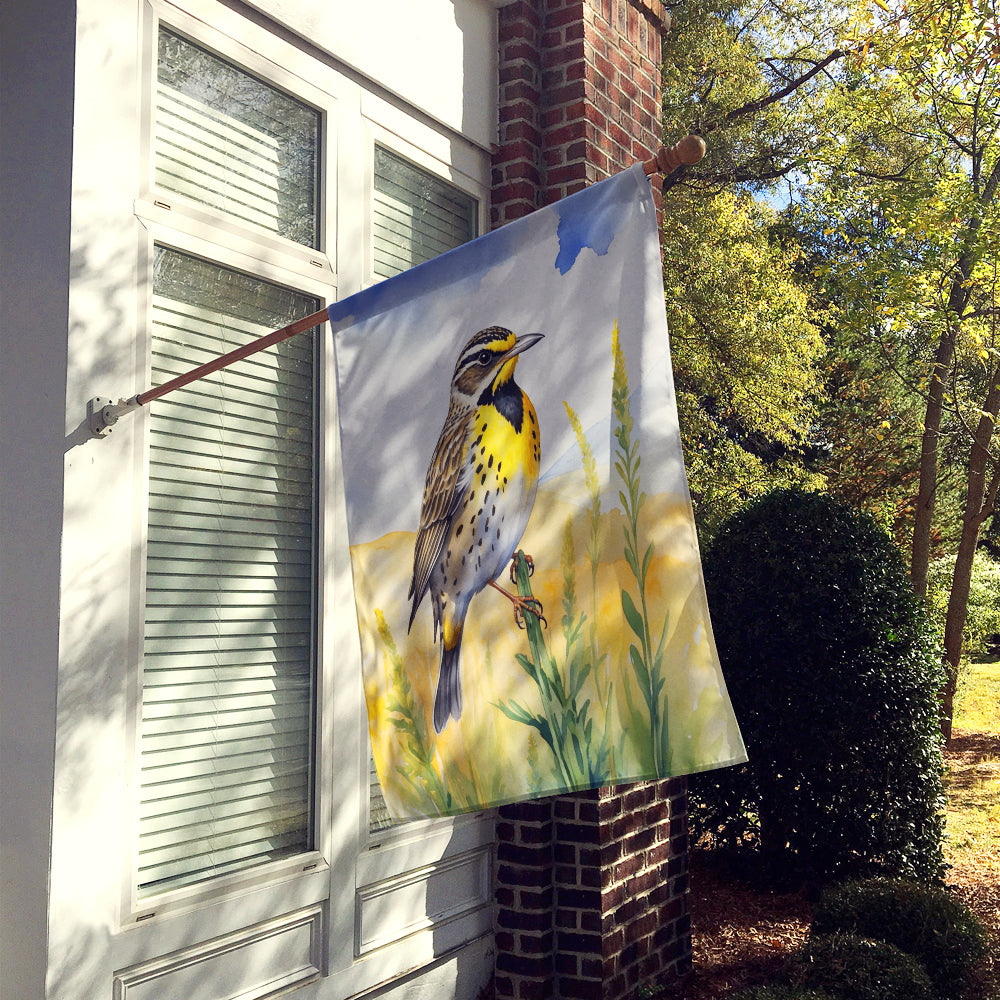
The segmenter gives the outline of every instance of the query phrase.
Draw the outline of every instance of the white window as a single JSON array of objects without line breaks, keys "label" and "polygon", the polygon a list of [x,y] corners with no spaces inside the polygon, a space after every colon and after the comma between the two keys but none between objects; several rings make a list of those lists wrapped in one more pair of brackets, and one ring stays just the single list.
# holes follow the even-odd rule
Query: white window
[{"label": "white window", "polygon": [[390,277],[462,244],[478,235],[477,204],[468,194],[409,162],[377,143],[374,152],[373,245],[374,273],[381,279]]},{"label": "white window", "polygon": [[[315,338],[310,331],[192,383],[159,400],[150,410],[138,841],[135,886],[139,899],[313,849],[313,761],[316,678],[317,446],[318,373]],[[319,226],[320,112],[160,24],[157,36],[157,80],[153,142],[154,190],[165,198],[176,194],[214,211],[225,222],[315,247]],[[153,249],[150,380],[157,385],[317,310],[316,297],[158,243]],[[225,231],[212,231],[203,249],[212,254],[211,241],[225,242]]]},{"label": "white window", "polygon": [[238,220],[310,247],[318,247],[319,224],[319,112],[161,25],[158,32],[154,144],[155,184],[159,190],[178,193]]},{"label": "white window", "polygon": [[[287,983],[321,978],[323,1000],[349,996],[421,966],[491,931],[490,815],[390,826],[370,763],[337,447],[335,382],[328,330],[320,326],[154,401],[140,412],[143,496],[137,578],[133,817],[115,960],[125,997],[132,984],[152,983],[177,993],[202,962],[240,974],[279,975],[259,954],[295,955]],[[154,0],[148,26],[146,180],[134,207],[146,235],[143,387],[154,386],[379,280],[463,243],[481,231],[489,176],[487,154],[368,89],[355,77],[221,4],[184,0],[185,10]]]},{"label": "white window", "polygon": [[[315,695],[315,461],[316,385],[313,336],[305,333],[176,391],[151,409],[142,706],[138,888],[141,895],[239,870],[312,848],[313,718]],[[314,298],[170,249],[156,247],[153,270],[152,379],[156,385],[317,309]]]}]

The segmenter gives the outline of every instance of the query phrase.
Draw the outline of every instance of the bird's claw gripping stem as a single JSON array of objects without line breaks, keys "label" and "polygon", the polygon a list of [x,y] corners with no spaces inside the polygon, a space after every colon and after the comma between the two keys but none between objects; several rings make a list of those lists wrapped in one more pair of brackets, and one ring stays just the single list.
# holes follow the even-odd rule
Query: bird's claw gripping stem
[{"label": "bird's claw gripping stem", "polygon": [[[543,626],[547,628],[547,621],[543,614],[543,603],[537,598],[530,595],[512,594],[491,579],[489,584],[509,599],[514,606],[514,617],[515,623],[519,629],[525,629],[524,609],[529,610]],[[534,571],[534,563],[532,557],[526,554],[522,554],[527,574],[530,578]],[[510,575],[513,582],[517,583],[517,575],[518,559],[515,557],[511,564]]]},{"label": "bird's claw gripping stem", "polygon": [[532,597],[527,598],[519,597],[514,601],[514,616],[516,625],[521,629],[526,628],[523,615],[523,609],[528,608],[535,616],[543,626],[547,628],[547,621],[543,614],[543,607],[542,603],[538,598]]}]

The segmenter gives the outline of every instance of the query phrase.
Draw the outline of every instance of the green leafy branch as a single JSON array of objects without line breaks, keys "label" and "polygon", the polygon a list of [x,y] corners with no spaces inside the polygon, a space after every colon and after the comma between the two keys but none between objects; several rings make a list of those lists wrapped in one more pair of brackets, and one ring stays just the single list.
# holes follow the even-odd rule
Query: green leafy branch
[{"label": "green leafy branch", "polygon": [[[588,493],[590,497],[589,530],[586,549],[591,570],[592,598],[592,610],[589,633],[592,660],[595,671],[595,683],[598,688],[598,696],[602,697],[599,683],[600,663],[597,641],[597,626],[598,574],[601,556],[601,489],[597,466],[592,447],[586,437],[580,419],[568,402],[563,402],[580,451]],[[608,705],[607,698],[601,698]]]}]

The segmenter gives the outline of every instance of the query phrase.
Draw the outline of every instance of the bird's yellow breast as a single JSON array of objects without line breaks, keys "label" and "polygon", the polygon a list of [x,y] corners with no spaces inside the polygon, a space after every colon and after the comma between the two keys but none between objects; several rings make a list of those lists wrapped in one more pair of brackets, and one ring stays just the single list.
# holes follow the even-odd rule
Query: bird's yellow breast
[{"label": "bird's yellow breast", "polygon": [[471,458],[478,471],[477,476],[496,481],[502,492],[508,483],[517,476],[524,476],[530,483],[538,478],[540,463],[540,437],[537,417],[533,406],[527,396],[522,394],[523,404],[523,417],[519,429],[490,403],[476,408]]}]

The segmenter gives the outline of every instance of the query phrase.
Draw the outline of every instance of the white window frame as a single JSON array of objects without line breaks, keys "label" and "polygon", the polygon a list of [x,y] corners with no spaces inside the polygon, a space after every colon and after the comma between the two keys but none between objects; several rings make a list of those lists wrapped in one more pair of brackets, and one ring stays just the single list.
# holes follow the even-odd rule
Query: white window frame
[{"label": "white window frame", "polygon": [[[129,676],[129,744],[136,751],[127,798],[132,805],[129,843],[134,846],[129,858],[122,913],[126,916],[122,923],[141,922],[158,913],[169,912],[226,894],[247,884],[282,881],[303,870],[326,866],[316,827],[316,849],[251,868],[140,898],[138,894],[135,849],[138,839],[138,810],[140,778],[138,752],[142,712],[141,678],[145,596],[150,435],[149,407],[137,413],[136,456],[137,516],[133,537],[133,574],[136,581],[130,627],[133,651]],[[150,220],[143,220],[149,239],[142,251],[145,295],[142,313],[146,316],[144,343],[138,353],[147,379],[150,370],[153,245],[208,260],[217,265],[291,288],[329,302],[330,286],[300,272],[292,272],[206,239],[204,235]],[[321,698],[320,688],[324,674],[318,656],[323,647],[323,615],[317,611],[316,664],[316,702]],[[322,490],[319,499],[318,533],[320,550],[324,557],[329,540],[323,536]],[[316,581],[317,607],[321,609],[326,581],[322,573]],[[322,408],[323,365],[321,361],[317,390]],[[324,429],[320,421],[318,450],[325,448]]]},{"label": "white window frame", "polygon": [[[364,241],[368,251],[365,256],[364,287],[369,287],[380,280],[374,272],[374,262],[370,249],[373,245],[375,147],[379,146],[453,186],[474,199],[477,206],[477,234],[484,234],[488,229],[489,191],[475,176],[477,160],[470,149],[452,148],[453,155],[451,162],[444,158],[449,156],[449,145],[439,141],[422,146],[417,143],[413,121],[390,106],[381,106],[369,95],[365,95],[363,106],[365,133],[365,172],[368,179],[365,217]],[[380,118],[372,117],[382,110]],[[430,144],[433,152],[426,147]]]},{"label": "white window frame", "polygon": [[[375,142],[476,198],[480,232],[487,231],[490,170],[488,154],[388,96],[368,90],[355,75],[311,55],[224,5],[207,0],[183,0],[183,9],[165,0],[147,0],[144,5],[141,69],[143,86],[141,181],[133,209],[143,231],[138,252],[138,343],[135,360],[137,386],[149,385],[153,244],[158,244],[315,295],[323,305],[372,284],[371,228]],[[317,977],[325,977],[322,997],[343,997],[391,980],[491,930],[493,811],[454,818],[420,821],[369,834],[367,732],[338,450],[335,377],[328,328],[321,326],[319,360],[319,541],[323,566],[318,581],[314,851],[139,899],[134,869],[138,806],[138,738],[144,597],[149,424],[143,409],[136,413],[133,551],[128,680],[126,801],[131,812],[126,834],[117,930],[112,942],[113,961],[123,983],[138,979],[170,953],[294,912],[314,912],[324,942],[317,954]],[[319,249],[305,247],[235,222],[181,196],[157,191],[153,182],[152,115],[157,31],[161,18],[164,25],[322,111]],[[418,898],[425,886],[453,878],[465,895],[431,913],[420,910],[384,932],[371,930],[381,906]],[[357,767],[345,766],[344,756],[355,757]]]}]

